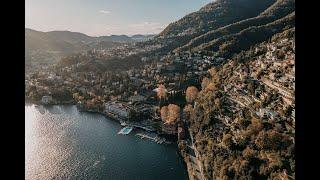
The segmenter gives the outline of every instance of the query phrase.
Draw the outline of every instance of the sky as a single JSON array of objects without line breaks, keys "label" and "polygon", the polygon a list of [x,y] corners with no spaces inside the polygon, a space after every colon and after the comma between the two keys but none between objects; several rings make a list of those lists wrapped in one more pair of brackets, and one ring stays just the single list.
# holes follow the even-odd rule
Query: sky
[{"label": "sky", "polygon": [[198,10],[203,6],[212,1],[213,0],[25,0],[25,27],[40,31],[65,30],[84,33],[91,36],[112,35],[110,34],[118,35],[123,34],[127,35],[140,34],[152,34],[161,32],[168,24],[177,20],[178,20],[187,14]]}]

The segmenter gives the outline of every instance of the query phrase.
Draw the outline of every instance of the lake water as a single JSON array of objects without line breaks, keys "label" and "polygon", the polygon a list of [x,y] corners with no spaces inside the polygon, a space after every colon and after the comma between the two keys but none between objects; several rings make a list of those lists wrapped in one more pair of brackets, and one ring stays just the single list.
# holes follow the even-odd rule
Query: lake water
[{"label": "lake water", "polygon": [[139,130],[134,130],[128,135],[118,135],[117,133],[121,128],[119,123],[108,119],[103,116],[98,114],[84,113],[78,112],[75,106],[52,106],[44,109],[38,108],[33,105],[25,104],[25,175],[27,180],[40,179],[42,180],[51,179],[122,179],[126,180],[143,179],[149,180],[156,179],[188,179],[185,165],[180,157],[179,157],[176,144],[166,145],[162,145],[146,140],[141,140],[135,135]]}]

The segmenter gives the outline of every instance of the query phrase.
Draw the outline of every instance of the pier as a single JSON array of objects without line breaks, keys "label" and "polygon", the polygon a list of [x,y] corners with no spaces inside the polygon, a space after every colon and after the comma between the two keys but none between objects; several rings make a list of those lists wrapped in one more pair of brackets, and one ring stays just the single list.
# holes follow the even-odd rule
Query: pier
[{"label": "pier", "polygon": [[131,126],[142,129],[149,132],[153,132],[156,130],[154,129],[149,127],[149,128],[144,126],[132,124]]},{"label": "pier", "polygon": [[163,144],[164,143],[169,144],[171,143],[165,140],[167,139],[163,138],[162,138],[158,136],[153,137],[146,134],[138,133],[135,135],[138,136],[142,139],[148,139],[153,141],[159,144]]},{"label": "pier", "polygon": [[147,127],[143,125],[140,124],[140,125],[137,123],[128,122],[121,120],[120,121],[121,126],[128,126],[141,129],[146,131],[148,132],[152,132],[156,131],[155,129],[151,127]]}]

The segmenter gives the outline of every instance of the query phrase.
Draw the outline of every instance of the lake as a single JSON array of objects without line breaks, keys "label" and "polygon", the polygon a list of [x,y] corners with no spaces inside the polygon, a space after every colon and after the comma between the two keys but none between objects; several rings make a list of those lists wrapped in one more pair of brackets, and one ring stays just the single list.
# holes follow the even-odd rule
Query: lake
[{"label": "lake", "polygon": [[135,134],[142,131],[138,130],[134,130],[128,135],[117,135],[118,131],[122,128],[118,122],[109,119],[99,114],[78,112],[76,107],[71,105],[61,106],[51,106],[43,109],[31,104],[25,104],[25,175],[27,180],[39,179],[43,180],[48,179],[125,179],[131,180],[136,179],[144,179],[148,180],[157,179],[188,179],[188,176],[185,165],[179,156],[176,143],[168,145],[140,139]]}]

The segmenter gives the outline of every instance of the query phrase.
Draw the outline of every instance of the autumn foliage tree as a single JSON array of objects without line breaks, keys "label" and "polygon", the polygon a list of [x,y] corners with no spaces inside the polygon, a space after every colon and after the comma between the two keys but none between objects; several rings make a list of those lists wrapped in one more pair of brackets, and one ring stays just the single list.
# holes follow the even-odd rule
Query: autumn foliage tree
[{"label": "autumn foliage tree", "polygon": [[159,105],[161,108],[161,102],[163,102],[163,101],[167,96],[167,91],[164,85],[162,85],[162,84],[158,86],[157,95],[159,99]]},{"label": "autumn foliage tree", "polygon": [[161,84],[161,85],[158,86],[158,88],[157,95],[159,99],[163,99],[166,98],[166,90],[165,86]]},{"label": "autumn foliage tree", "polygon": [[73,98],[76,100],[78,100],[79,96],[79,93],[73,93]]},{"label": "autumn foliage tree", "polygon": [[188,103],[193,103],[194,101],[197,97],[199,92],[197,88],[195,86],[191,86],[187,88],[186,93],[186,99]]},{"label": "autumn foliage tree", "polygon": [[217,69],[214,67],[213,67],[208,70],[208,71],[212,78],[213,77],[217,74]]},{"label": "autumn foliage tree", "polygon": [[210,82],[210,79],[206,77],[204,77],[201,84],[201,88],[204,89],[205,89]]},{"label": "autumn foliage tree", "polygon": [[161,119],[166,123],[173,123],[179,120],[180,118],[180,107],[174,104],[170,104],[167,106],[163,106],[160,111],[161,115]]},{"label": "autumn foliage tree", "polygon": [[192,105],[188,104],[184,107],[183,111],[184,117],[186,120],[190,119],[190,114],[192,110]]},{"label": "autumn foliage tree", "polygon": [[160,113],[162,121],[166,122],[168,118],[168,106],[163,106],[160,111]]}]

